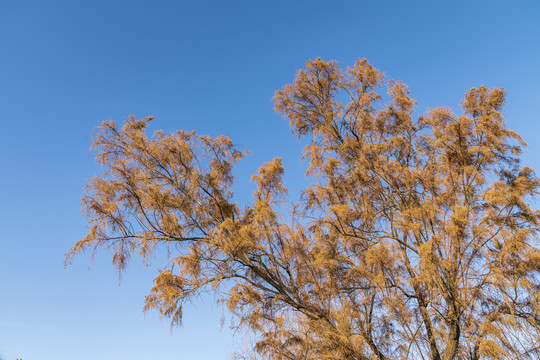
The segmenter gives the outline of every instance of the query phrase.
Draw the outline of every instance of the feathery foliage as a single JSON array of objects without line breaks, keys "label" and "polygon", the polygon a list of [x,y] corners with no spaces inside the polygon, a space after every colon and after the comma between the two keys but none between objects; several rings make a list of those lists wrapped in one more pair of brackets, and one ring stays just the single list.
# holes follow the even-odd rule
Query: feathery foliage
[{"label": "feathery foliage", "polygon": [[[403,83],[387,79],[364,59],[343,70],[335,61],[309,60],[292,84],[275,93],[275,108],[289,120],[294,134],[310,137],[303,156],[309,163],[308,173],[317,180],[303,192],[303,202],[288,207],[281,158],[263,165],[252,179],[256,184],[252,202],[241,209],[232,201],[233,167],[245,154],[225,136],[214,138],[183,131],[146,135],[149,118],[138,120],[132,117],[121,127],[111,121],[102,124],[92,144],[106,172],[88,183],[83,203],[91,227],[87,236],[75,244],[67,260],[87,248],[110,248],[115,266],[122,271],[130,257],[137,255],[148,260],[155,250],[165,247],[172,253],[171,264],[157,277],[144,309],[156,309],[179,325],[182,319],[182,305],[207,289],[218,293],[242,326],[258,334],[252,356],[273,359],[531,359],[540,357],[540,291],[539,212],[530,207],[540,184],[532,169],[519,167],[519,156],[524,143],[520,136],[506,127],[503,119],[504,91],[480,86],[466,92],[461,116],[446,108],[436,108],[419,117],[415,113],[416,103]],[[279,213],[288,208],[294,209],[288,214]]]}]

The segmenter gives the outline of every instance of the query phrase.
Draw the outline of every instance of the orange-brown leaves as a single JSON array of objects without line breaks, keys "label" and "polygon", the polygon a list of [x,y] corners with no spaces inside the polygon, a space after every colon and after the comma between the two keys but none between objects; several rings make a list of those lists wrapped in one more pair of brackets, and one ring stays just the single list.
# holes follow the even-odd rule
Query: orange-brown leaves
[{"label": "orange-brown leaves", "polygon": [[147,296],[146,301],[145,310],[157,308],[162,316],[170,318],[172,325],[181,324],[182,318],[182,308],[178,301],[180,299],[184,296],[184,282],[182,278],[173,274],[168,270],[162,271],[154,281],[155,285],[151,290],[151,294]]},{"label": "orange-brown leaves", "polygon": [[277,91],[275,96],[276,110],[287,114],[290,123],[297,135],[301,136],[309,132],[317,133],[328,127],[333,123],[336,112],[340,112],[340,104],[335,101],[335,93],[342,81],[342,77],[339,72],[336,61],[325,62],[319,58],[306,64],[306,69],[298,72],[294,85],[289,85],[283,90]]},{"label": "orange-brown leaves", "polygon": [[[483,86],[476,88],[471,88],[465,95],[465,99],[463,102],[463,107],[466,112],[474,117],[480,116],[500,111],[504,103],[504,93],[503,89],[490,89]],[[500,113],[496,113],[499,121],[499,117]]]},{"label": "orange-brown leaves", "polygon": [[271,162],[265,163],[259,169],[259,173],[252,176],[251,180],[257,184],[257,189],[254,194],[255,198],[259,200],[280,200],[284,194],[285,195],[287,191],[283,184],[282,176],[284,172],[281,158],[276,158]]},{"label": "orange-brown leaves", "polygon": [[[308,210],[314,218],[311,229],[318,242],[334,244],[340,257],[331,267],[355,276],[345,276],[339,286],[345,289],[357,289],[352,301],[361,307],[380,300],[379,310],[384,313],[384,304],[402,304],[414,299],[424,310],[408,309],[419,318],[418,329],[425,329],[431,355],[437,357],[437,347],[459,331],[460,321],[456,314],[466,318],[483,319],[495,309],[478,311],[486,301],[498,301],[492,295],[490,286],[502,289],[520,284],[528,305],[533,303],[526,295],[531,290],[533,273],[529,271],[508,271],[509,266],[524,268],[528,266],[525,253],[532,252],[539,214],[527,206],[527,199],[539,188],[536,176],[526,168],[516,172],[517,157],[524,143],[517,134],[506,128],[501,113],[505,94],[501,89],[474,88],[467,92],[463,102],[464,116],[456,116],[447,108],[437,108],[414,120],[413,113],[416,102],[405,85],[395,81],[384,81],[382,75],[362,59],[352,68],[343,71],[332,62],[334,99],[318,103],[311,101],[317,94],[313,79],[300,73],[294,84],[276,93],[276,109],[290,119],[295,133],[312,135],[312,141],[306,146],[304,156],[310,160],[309,174],[317,176],[319,181],[304,192]],[[410,330],[399,318],[393,318],[391,328],[405,338]],[[467,348],[467,339],[448,347],[450,353]],[[314,119],[313,114],[333,114],[329,117],[321,116],[299,128],[297,119]],[[377,249],[388,241],[394,242],[385,258]],[[379,88],[388,85],[389,103],[381,104],[384,95]],[[517,277],[509,282],[498,277],[499,271]],[[443,313],[444,325],[437,325],[436,313]],[[374,292],[375,299],[361,293],[360,288]],[[518,345],[508,340],[505,352],[513,348]],[[482,330],[467,328],[473,335]],[[403,319],[410,318],[401,309]],[[416,344],[412,335],[410,344]]]},{"label": "orange-brown leaves", "polygon": [[[147,136],[146,131],[150,117],[138,121],[133,116],[120,128],[112,121],[104,122],[94,138],[92,148],[98,151],[97,160],[107,169],[103,176],[93,178],[86,187],[87,193],[83,198],[83,207],[92,226],[89,234],[75,245],[69,254],[68,259],[89,247],[104,247],[113,252],[113,263],[120,272],[125,269],[129,258],[138,253],[145,262],[150,262],[155,251],[165,246],[208,239],[222,221],[238,216],[238,208],[231,202],[232,166],[243,156],[227,137],[221,136],[214,139],[191,132],[178,131],[170,135],[157,130],[152,138]],[[193,276],[194,284],[190,291],[198,288],[197,281],[206,281],[195,268],[186,262],[187,276]],[[181,311],[175,315],[174,321],[179,323]],[[155,290],[164,287],[166,283],[157,283]],[[161,301],[156,306],[162,309],[165,303]],[[173,298],[179,303],[184,300]]]},{"label": "orange-brown leaves", "polygon": [[163,248],[171,253],[171,262],[156,279],[145,308],[156,308],[178,325],[183,304],[209,289],[237,316],[238,324],[256,332],[255,351],[264,358],[279,359],[515,359],[530,354],[532,359],[540,353],[540,259],[538,241],[540,214],[531,204],[540,184],[532,168],[518,169],[522,138],[507,128],[502,115],[505,94],[502,89],[474,88],[465,93],[462,116],[440,106],[421,116],[406,84],[387,79],[363,58],[344,71],[335,61],[309,60],[293,82],[275,93],[275,109],[289,120],[293,133],[310,138],[303,155],[310,161],[308,173],[316,178],[305,190],[300,205],[288,202],[281,158],[264,164],[252,178],[256,185],[253,202],[240,209],[232,199],[233,167],[243,154],[224,136],[213,138],[186,131],[146,133],[150,118],[137,120],[132,116],[121,128],[111,121],[102,124],[92,144],[106,173],[89,181],[82,204],[91,225],[88,235],[73,246],[70,257],[89,247],[111,249],[115,266],[122,271],[133,254],[139,254],[149,263],[153,252]]}]

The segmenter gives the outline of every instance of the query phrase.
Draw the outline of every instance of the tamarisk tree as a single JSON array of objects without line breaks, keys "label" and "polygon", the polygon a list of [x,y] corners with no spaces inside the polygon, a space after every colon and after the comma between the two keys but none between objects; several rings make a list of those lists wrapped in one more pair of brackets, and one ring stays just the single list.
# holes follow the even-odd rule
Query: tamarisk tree
[{"label": "tamarisk tree", "polygon": [[150,261],[154,252],[167,248],[171,263],[159,272],[144,309],[155,309],[178,325],[182,319],[182,305],[206,291],[213,291],[235,317],[237,325],[255,333],[252,351],[244,356],[271,359],[537,359],[540,353],[539,212],[530,206],[540,184],[532,169],[518,165],[524,142],[519,135],[506,127],[502,114],[505,93],[501,89],[471,88],[465,95],[460,116],[445,108],[435,108],[420,116],[405,84],[387,79],[364,59],[342,70],[335,61],[309,60],[293,82],[275,93],[275,109],[289,120],[293,133],[308,140],[304,153],[312,183],[303,191],[300,203],[291,204],[283,180],[284,169],[279,157],[261,167],[251,180],[256,184],[252,202],[239,206],[232,194],[234,165],[246,154],[226,136],[210,137],[184,131],[147,133],[148,118],[138,120],[132,117],[121,127],[111,120],[102,124],[92,142],[105,173],[89,182],[83,202],[90,226],[89,234],[73,246],[67,260],[87,248],[109,248],[115,266],[121,271],[134,255]]}]

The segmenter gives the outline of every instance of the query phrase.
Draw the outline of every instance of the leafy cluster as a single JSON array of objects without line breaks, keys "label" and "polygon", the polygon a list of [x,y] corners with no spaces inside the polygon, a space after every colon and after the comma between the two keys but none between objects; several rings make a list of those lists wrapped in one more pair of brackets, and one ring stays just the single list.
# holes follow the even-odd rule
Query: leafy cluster
[{"label": "leafy cluster", "polygon": [[364,59],[343,70],[333,61],[309,60],[292,84],[276,92],[275,109],[289,119],[294,134],[310,137],[304,153],[315,183],[304,191],[302,203],[287,207],[287,192],[282,179],[284,170],[279,158],[263,165],[252,179],[257,185],[252,202],[241,209],[232,201],[233,166],[244,154],[226,137],[212,138],[182,131],[146,135],[149,118],[138,120],[132,118],[120,128],[113,122],[105,122],[92,143],[106,172],[89,183],[83,202],[91,227],[89,234],[72,248],[69,258],[88,247],[112,249],[114,265],[123,270],[129,257],[139,253],[145,259],[162,246],[172,252],[170,267],[161,271],[146,301],[146,309],[156,308],[176,325],[182,321],[182,305],[206,290],[215,291],[237,317],[238,324],[257,333],[252,355],[270,359],[532,359],[540,355],[540,257],[538,236],[540,213],[530,206],[540,184],[532,169],[518,167],[523,140],[506,126],[501,113],[505,98],[502,89],[474,88],[466,92],[461,116],[446,108],[434,108],[422,116],[415,115],[415,101],[403,83],[386,79]]}]

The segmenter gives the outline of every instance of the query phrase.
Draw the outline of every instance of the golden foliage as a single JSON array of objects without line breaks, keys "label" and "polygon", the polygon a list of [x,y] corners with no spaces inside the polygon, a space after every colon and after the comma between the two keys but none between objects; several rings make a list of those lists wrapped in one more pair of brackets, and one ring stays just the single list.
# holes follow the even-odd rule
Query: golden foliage
[{"label": "golden foliage", "polygon": [[540,254],[538,245],[539,213],[530,206],[540,184],[532,169],[518,167],[523,140],[506,126],[503,119],[504,91],[480,86],[466,92],[461,116],[446,108],[435,108],[419,116],[406,84],[386,79],[364,59],[343,71],[335,61],[309,60],[292,84],[275,93],[275,109],[287,118],[295,135],[310,137],[304,153],[316,182],[304,191],[302,204],[289,204],[282,178],[284,171],[280,158],[263,165],[252,179],[255,183],[254,201],[242,210],[232,201],[233,166],[244,154],[226,137],[211,138],[187,132],[145,134],[150,118],[137,120],[132,116],[121,128],[111,121],[103,123],[93,141],[99,163],[106,168],[105,175],[90,180],[82,202],[91,226],[88,235],[73,246],[69,258],[87,248],[106,247],[113,252],[113,264],[121,271],[136,253],[149,262],[154,251],[165,246],[173,255],[170,265],[159,274],[144,309],[156,308],[174,324],[181,323],[182,305],[207,289],[219,294],[240,325],[257,333],[253,355],[274,359],[537,359],[540,353]]}]

